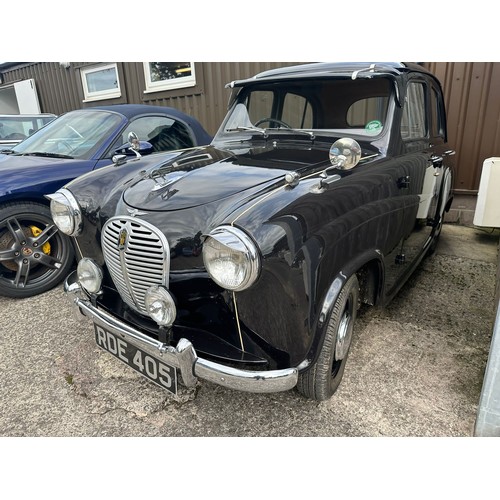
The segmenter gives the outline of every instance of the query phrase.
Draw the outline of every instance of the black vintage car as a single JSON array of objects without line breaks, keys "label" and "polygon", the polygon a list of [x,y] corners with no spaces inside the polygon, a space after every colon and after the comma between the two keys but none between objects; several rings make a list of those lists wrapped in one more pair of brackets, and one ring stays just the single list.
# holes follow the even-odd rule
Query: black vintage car
[{"label": "black vintage car", "polygon": [[336,391],[344,371],[357,312],[361,304],[386,305],[426,254],[434,250],[451,197],[453,151],[447,145],[445,109],[438,80],[417,64],[383,63],[317,64],[271,70],[228,85],[232,90],[229,111],[211,145],[121,162],[74,180],[51,196],[51,214],[60,231],[73,236],[79,261],[77,271],[68,277],[64,287],[76,308],[94,323],[96,343],[171,393],[176,393],[178,381],[190,387],[200,378],[234,389],[256,392],[284,391],[295,387],[306,397],[324,401]]}]

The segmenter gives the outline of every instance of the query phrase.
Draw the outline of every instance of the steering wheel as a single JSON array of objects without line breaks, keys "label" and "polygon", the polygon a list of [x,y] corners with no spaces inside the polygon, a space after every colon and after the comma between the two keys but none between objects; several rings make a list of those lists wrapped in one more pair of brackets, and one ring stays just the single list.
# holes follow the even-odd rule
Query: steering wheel
[{"label": "steering wheel", "polygon": [[271,123],[275,123],[282,126],[286,128],[292,128],[291,126],[284,122],[278,119],[277,119],[269,117],[268,118],[264,118],[259,120],[255,123],[255,126],[258,126],[262,123],[267,122]]}]

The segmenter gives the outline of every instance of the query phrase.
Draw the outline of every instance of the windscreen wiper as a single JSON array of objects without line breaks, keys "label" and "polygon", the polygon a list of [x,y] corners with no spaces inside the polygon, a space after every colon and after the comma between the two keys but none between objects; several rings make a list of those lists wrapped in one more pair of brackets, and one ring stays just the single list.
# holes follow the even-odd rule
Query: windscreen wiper
[{"label": "windscreen wiper", "polygon": [[238,126],[230,129],[226,129],[225,132],[246,131],[250,131],[257,132],[261,133],[264,137],[267,137],[268,135],[266,131],[266,130],[256,127],[242,126]]},{"label": "windscreen wiper", "polygon": [[267,129],[265,130],[278,131],[282,131],[290,133],[303,134],[307,135],[312,140],[316,139],[315,138],[315,134],[311,131],[309,131],[301,129],[297,129],[289,127],[278,127],[280,128],[275,128]]},{"label": "windscreen wiper", "polygon": [[74,157],[72,156],[57,153],[41,152],[31,152],[29,153],[25,153],[21,155],[24,156],[36,156],[53,158],[74,159]]}]

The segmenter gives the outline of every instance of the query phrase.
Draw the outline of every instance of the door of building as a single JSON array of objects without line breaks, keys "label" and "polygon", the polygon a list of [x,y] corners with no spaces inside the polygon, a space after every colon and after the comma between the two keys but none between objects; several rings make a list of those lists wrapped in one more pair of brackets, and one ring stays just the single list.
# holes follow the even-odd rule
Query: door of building
[{"label": "door of building", "polygon": [[0,87],[0,114],[37,114],[41,112],[34,79],[29,79]]}]

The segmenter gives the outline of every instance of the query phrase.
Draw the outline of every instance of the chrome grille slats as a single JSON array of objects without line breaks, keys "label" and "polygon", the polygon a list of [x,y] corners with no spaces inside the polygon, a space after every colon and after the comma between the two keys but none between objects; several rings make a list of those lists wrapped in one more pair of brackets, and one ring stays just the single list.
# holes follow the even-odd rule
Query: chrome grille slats
[{"label": "chrome grille slats", "polygon": [[104,225],[102,233],[102,248],[107,267],[117,290],[128,305],[140,313],[147,314],[145,309],[144,298],[146,290],[153,285],[163,285],[168,287],[168,280],[170,264],[170,254],[168,242],[164,234],[151,224],[143,220],[127,216],[110,218]]}]

